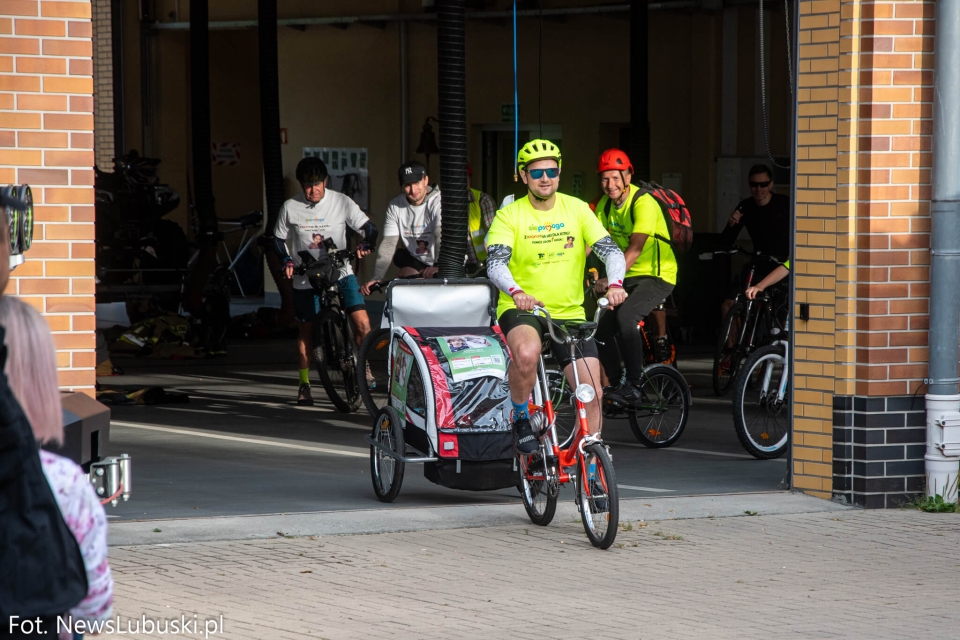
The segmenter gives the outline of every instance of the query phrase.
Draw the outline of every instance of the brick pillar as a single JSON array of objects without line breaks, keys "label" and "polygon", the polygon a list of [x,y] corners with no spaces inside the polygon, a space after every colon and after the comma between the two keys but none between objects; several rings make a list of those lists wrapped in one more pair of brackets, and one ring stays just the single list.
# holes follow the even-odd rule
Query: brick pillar
[{"label": "brick pillar", "polygon": [[26,262],[15,270],[6,293],[19,295],[44,313],[55,335],[61,386],[93,394],[95,374],[94,193],[92,38],[91,1],[18,0],[0,3],[3,14],[0,18],[0,184],[27,183],[32,187],[35,202],[36,222],[34,246],[25,254]]},{"label": "brick pillar", "polygon": [[933,0],[898,1],[837,0],[801,2],[801,72],[798,115],[797,302],[811,303],[811,322],[797,321],[794,486],[822,496],[833,495],[867,507],[894,506],[923,487],[923,379],[926,374],[929,277],[931,87],[933,62]]},{"label": "brick pillar", "polygon": [[810,321],[801,322],[795,312],[795,389],[793,451],[793,486],[815,495],[829,499],[832,489],[832,432],[831,407],[836,378],[837,225],[837,182],[840,28],[840,0],[801,2],[800,12],[797,144],[795,304],[810,304]]}]

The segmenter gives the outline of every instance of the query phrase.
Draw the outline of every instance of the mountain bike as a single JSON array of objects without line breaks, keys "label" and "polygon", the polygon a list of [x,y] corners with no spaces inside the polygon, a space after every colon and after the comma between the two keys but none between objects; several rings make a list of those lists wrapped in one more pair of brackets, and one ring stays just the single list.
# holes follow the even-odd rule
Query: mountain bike
[{"label": "mountain bike", "polygon": [[341,268],[357,257],[355,253],[347,250],[333,250],[316,259],[307,251],[300,251],[301,265],[295,269],[296,273],[308,276],[312,286],[321,293],[321,313],[312,321],[313,341],[313,361],[322,384],[333,405],[340,411],[346,413],[355,411],[362,403],[357,374],[357,355],[351,323],[344,308],[343,298],[337,286]]},{"label": "mountain bike", "polygon": [[[604,417],[608,419],[622,418],[626,414],[633,434],[639,442],[650,448],[662,448],[671,446],[680,438],[688,420],[692,403],[692,396],[689,385],[682,374],[673,366],[657,362],[643,367],[640,387],[641,401],[631,406],[624,406],[604,397],[602,408]],[[650,362],[651,341],[645,330],[645,320],[638,322],[638,330],[644,333],[645,361]],[[565,391],[562,387],[555,392],[562,398]],[[619,383],[626,382],[623,376]],[[592,282],[588,288],[593,291]]]},{"label": "mountain bike", "polygon": [[[748,300],[742,291],[734,299],[734,303],[724,318],[716,347],[712,375],[713,388],[716,395],[723,396],[727,394],[746,357],[757,348],[767,343],[770,329],[775,328],[783,329],[788,304],[786,283],[780,283],[769,288],[771,294],[755,300]],[[754,283],[757,266],[763,262],[777,267],[781,262],[770,256],[747,251],[741,248],[701,254],[700,259],[711,259],[717,255],[730,255],[743,252],[753,257],[743,287],[744,291]]]},{"label": "mountain bike", "polygon": [[790,372],[787,354],[788,340],[786,332],[775,331],[777,339],[771,344],[756,349],[745,361],[736,379],[733,403],[734,426],[739,440],[749,453],[759,459],[770,459],[782,456],[789,446],[790,404]]},{"label": "mountain bike", "polygon": [[[519,485],[525,510],[534,524],[545,526],[551,522],[555,514],[560,484],[573,483],[575,487],[575,500],[588,538],[595,547],[605,549],[612,545],[617,533],[619,518],[619,503],[617,486],[611,456],[599,436],[590,433],[585,406],[596,398],[596,388],[580,381],[577,366],[573,367],[573,390],[572,399],[577,424],[567,435],[558,432],[550,382],[541,356],[538,368],[537,384],[543,407],[531,406],[530,423],[539,440],[540,451],[530,455],[519,454]],[[609,305],[603,297],[593,321],[565,321],[561,324],[553,322],[548,311],[541,307],[535,307],[533,313],[546,318],[550,339],[569,348],[575,363],[582,344],[593,338],[601,312]]]}]

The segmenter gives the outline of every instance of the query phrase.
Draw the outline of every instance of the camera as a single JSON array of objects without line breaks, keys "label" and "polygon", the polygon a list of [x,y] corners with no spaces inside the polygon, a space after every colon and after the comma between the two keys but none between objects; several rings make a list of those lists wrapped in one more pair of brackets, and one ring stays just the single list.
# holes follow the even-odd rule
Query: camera
[{"label": "camera", "polygon": [[32,194],[30,187],[25,185],[14,185],[0,188],[0,205],[6,212],[7,222],[9,226],[10,260],[9,266],[11,270],[24,262],[24,253],[31,247],[34,229],[34,206]]}]

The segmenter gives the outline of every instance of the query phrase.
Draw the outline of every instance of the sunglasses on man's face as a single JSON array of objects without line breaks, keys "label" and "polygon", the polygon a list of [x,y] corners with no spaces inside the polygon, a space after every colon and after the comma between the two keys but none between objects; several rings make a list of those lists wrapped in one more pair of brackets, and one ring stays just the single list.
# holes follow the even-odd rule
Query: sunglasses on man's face
[{"label": "sunglasses on man's face", "polygon": [[759,182],[751,181],[750,180],[749,184],[751,188],[766,188],[771,184],[771,180]]},{"label": "sunglasses on man's face", "polygon": [[527,170],[532,179],[539,180],[545,175],[550,179],[555,179],[559,176],[560,170],[557,166],[552,168]]}]

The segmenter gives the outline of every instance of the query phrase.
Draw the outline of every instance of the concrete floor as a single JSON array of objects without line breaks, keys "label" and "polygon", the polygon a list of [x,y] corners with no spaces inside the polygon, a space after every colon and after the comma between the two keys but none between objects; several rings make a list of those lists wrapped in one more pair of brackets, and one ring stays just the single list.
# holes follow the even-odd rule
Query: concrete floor
[{"label": "concrete floor", "polygon": [[[373,423],[367,413],[340,414],[327,402],[322,387],[314,386],[315,408],[296,407],[296,378],[292,340],[233,343],[228,358],[190,361],[115,359],[126,375],[99,379],[103,386],[158,386],[191,394],[189,404],[113,407],[109,454],[130,453],[134,460],[133,494],[129,502],[106,508],[112,520],[159,519],[294,513],[382,508],[370,486],[368,447],[362,439]],[[695,392],[693,410],[683,436],[674,447],[652,451],[636,442],[626,420],[607,421],[603,438],[610,444],[623,498],[742,493],[779,490],[787,469],[785,460],[757,461],[744,452],[733,431],[729,399],[714,398],[709,380],[710,360],[689,355],[679,365]],[[408,465],[401,493],[392,506],[396,508],[519,502],[515,489],[479,493],[444,489],[425,480],[418,465]]]}]

